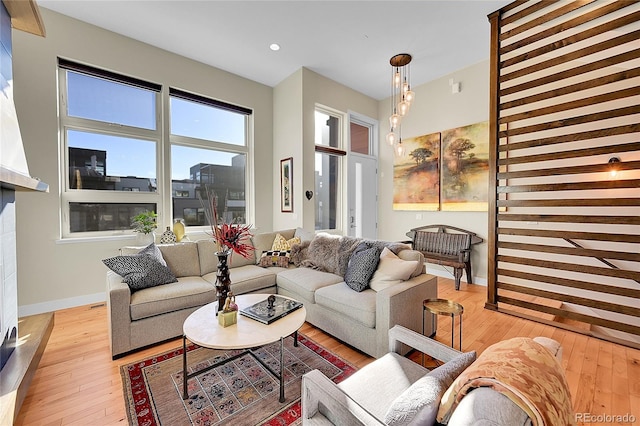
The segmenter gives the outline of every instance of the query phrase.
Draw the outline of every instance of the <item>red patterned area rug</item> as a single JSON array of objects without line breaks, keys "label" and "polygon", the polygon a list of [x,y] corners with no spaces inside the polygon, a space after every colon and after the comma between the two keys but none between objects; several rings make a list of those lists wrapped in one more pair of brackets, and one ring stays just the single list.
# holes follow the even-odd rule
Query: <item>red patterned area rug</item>
[{"label": "red patterned area rug", "polygon": [[[182,372],[183,352],[181,348],[121,367],[126,409],[130,424],[147,426],[160,425],[195,425],[199,426],[228,424],[243,425],[301,425],[300,387],[302,374],[317,368],[337,383],[354,373],[357,368],[299,333],[299,346],[294,348],[292,336],[285,339],[285,403],[279,403],[279,381],[249,354],[196,376],[188,381],[189,399],[182,400]],[[189,373],[203,368],[222,359],[235,355],[239,351],[225,351],[206,349],[191,344],[187,348]],[[260,358],[275,371],[279,371],[279,342],[254,350]]]}]

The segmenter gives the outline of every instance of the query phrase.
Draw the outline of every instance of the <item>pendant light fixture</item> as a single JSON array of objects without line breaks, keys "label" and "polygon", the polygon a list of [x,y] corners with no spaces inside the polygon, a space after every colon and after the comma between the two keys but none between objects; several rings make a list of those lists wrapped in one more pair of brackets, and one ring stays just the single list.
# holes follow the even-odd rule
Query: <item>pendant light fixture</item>
[{"label": "pendant light fixture", "polygon": [[407,53],[402,53],[393,56],[390,60],[390,64],[392,68],[391,89],[391,113],[389,120],[390,130],[386,137],[387,144],[394,147],[395,154],[399,156],[404,155],[405,150],[402,145],[401,132],[400,130],[402,118],[407,114],[415,97],[415,93],[411,90],[410,79],[410,69],[409,65],[412,59],[411,55]]}]

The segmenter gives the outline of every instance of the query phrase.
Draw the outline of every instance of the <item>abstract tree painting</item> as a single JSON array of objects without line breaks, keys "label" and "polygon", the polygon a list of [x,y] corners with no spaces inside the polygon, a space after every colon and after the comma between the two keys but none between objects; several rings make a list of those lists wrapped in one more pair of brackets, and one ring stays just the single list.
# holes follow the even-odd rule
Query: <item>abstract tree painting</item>
[{"label": "abstract tree painting", "polygon": [[488,121],[444,131],[442,135],[441,209],[449,211],[487,211],[488,205],[489,136],[488,127]]},{"label": "abstract tree painting", "polygon": [[439,176],[440,148],[440,133],[433,133],[403,140],[402,142],[407,154],[401,157],[394,157],[394,181],[393,210],[438,210],[439,206],[440,180]]}]

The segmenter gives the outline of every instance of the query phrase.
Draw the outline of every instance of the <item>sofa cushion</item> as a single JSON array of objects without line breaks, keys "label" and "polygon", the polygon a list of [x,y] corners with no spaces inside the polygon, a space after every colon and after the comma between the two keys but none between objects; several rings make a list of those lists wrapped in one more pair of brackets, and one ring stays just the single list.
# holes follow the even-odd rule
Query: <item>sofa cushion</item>
[{"label": "sofa cushion", "polygon": [[385,415],[384,420],[385,424],[394,426],[415,424],[426,425],[434,425],[442,395],[464,369],[468,367],[476,358],[475,351],[461,354],[453,359],[430,372],[415,382],[394,400]]},{"label": "sofa cushion", "polygon": [[277,285],[291,293],[299,295],[306,300],[315,303],[315,292],[320,288],[342,282],[343,278],[337,275],[306,268],[294,268],[279,272],[277,276]]},{"label": "sofa cushion", "polygon": [[118,256],[102,260],[103,263],[114,272],[123,277],[123,281],[129,286],[132,292],[160,285],[176,282],[176,278],[169,268],[163,265],[154,256],[142,254],[127,256]]},{"label": "sofa cushion", "polygon": [[168,266],[176,277],[201,276],[197,243],[193,242],[185,242],[183,243],[160,245],[158,246]]},{"label": "sofa cushion", "polygon": [[262,253],[259,264],[260,267],[268,267],[279,266],[277,267],[287,268],[290,262],[290,251],[286,250],[284,251],[266,251]]},{"label": "sofa cushion", "polygon": [[299,227],[295,229],[295,231],[294,236],[300,238],[301,242],[305,242],[306,241],[310,242],[314,238],[315,234],[314,232],[307,231],[304,229]]},{"label": "sofa cushion", "polygon": [[424,256],[420,251],[414,250],[403,250],[399,252],[398,251],[397,256],[401,259],[407,261],[417,261],[416,269],[412,273],[410,278],[418,276],[425,273],[425,269],[424,265],[425,261]]},{"label": "sofa cushion", "polygon": [[378,419],[382,419],[396,397],[415,382],[426,374],[428,370],[417,363],[394,352],[390,352],[384,355],[375,362],[369,363],[351,376],[337,385]]},{"label": "sofa cushion", "polygon": [[137,320],[183,309],[202,306],[216,300],[216,292],[215,287],[200,277],[186,277],[178,279],[178,282],[145,289],[136,292],[131,295],[130,312],[132,320]]},{"label": "sofa cushion", "polygon": [[[231,289],[233,293],[237,295],[256,291],[276,286],[276,275],[280,268],[271,268],[267,269],[254,265],[244,265],[246,266],[237,267],[230,269]],[[203,278],[214,285],[216,281],[216,272],[203,275]]]},{"label": "sofa cushion", "polygon": [[380,256],[380,261],[377,269],[373,275],[369,284],[372,289],[376,291],[380,291],[402,281],[408,280],[416,270],[419,261],[411,261],[401,259],[390,251],[388,248],[384,248]]},{"label": "sofa cushion", "polygon": [[259,263],[260,259],[260,255],[262,252],[271,250],[276,236],[278,234],[282,235],[286,240],[293,238],[295,233],[295,229],[288,229],[275,232],[263,233],[256,234],[252,236],[252,242],[255,249],[256,255],[255,264]]},{"label": "sofa cushion", "polygon": [[315,300],[317,304],[343,314],[356,321],[370,328],[375,328],[376,322],[376,292],[370,289],[367,289],[361,292],[354,292],[344,281],[336,284],[320,288],[315,292]]},{"label": "sofa cushion", "polygon": [[[204,275],[213,272],[217,270],[218,259],[215,254],[217,250],[217,246],[212,239],[204,239],[196,241],[198,248],[198,253],[200,265],[201,275]],[[231,268],[253,264],[255,264],[255,255],[252,251],[248,258],[246,258],[234,252],[230,255],[229,264]],[[250,242],[250,238],[246,241]]]},{"label": "sofa cushion", "polygon": [[353,290],[360,292],[369,287],[369,282],[374,273],[377,268],[380,258],[380,251],[375,247],[367,248],[368,246],[364,245],[363,249],[357,248],[351,256],[347,268],[345,275],[345,283]]}]

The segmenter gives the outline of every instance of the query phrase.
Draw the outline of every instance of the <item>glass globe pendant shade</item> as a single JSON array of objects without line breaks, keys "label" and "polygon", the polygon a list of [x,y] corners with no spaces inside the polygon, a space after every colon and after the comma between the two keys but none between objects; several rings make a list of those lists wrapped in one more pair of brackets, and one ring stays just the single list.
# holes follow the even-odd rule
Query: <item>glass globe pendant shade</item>
[{"label": "glass globe pendant shade", "polygon": [[389,132],[386,137],[386,140],[389,145],[390,146],[394,146],[397,140],[397,137],[395,133],[393,130]]},{"label": "glass globe pendant shade", "polygon": [[397,69],[395,73],[394,72],[393,83],[394,87],[398,88],[400,87],[401,79],[401,75],[399,70]]},{"label": "glass globe pendant shade", "polygon": [[397,157],[403,157],[405,154],[405,148],[402,144],[402,142],[400,139],[397,144],[395,149]]},{"label": "glass globe pendant shade", "polygon": [[391,115],[389,119],[391,128],[395,128],[398,127],[399,124],[401,119],[400,115],[394,112],[395,113]]},{"label": "glass globe pendant shade", "polygon": [[398,102],[397,110],[398,108],[398,113],[400,116],[404,116],[408,112],[410,105],[409,103],[403,100],[399,104]]},{"label": "glass globe pendant shade", "polygon": [[407,103],[411,104],[415,98],[415,94],[413,91],[409,90],[404,94],[404,99]]}]

